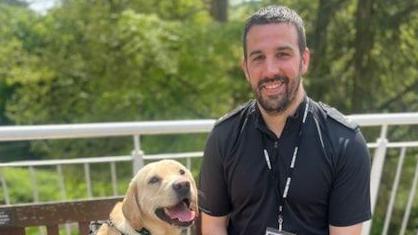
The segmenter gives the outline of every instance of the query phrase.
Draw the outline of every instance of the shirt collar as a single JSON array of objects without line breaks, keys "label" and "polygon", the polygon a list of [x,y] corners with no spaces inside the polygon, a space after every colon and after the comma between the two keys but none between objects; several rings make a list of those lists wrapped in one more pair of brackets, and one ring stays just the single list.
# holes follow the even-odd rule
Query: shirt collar
[{"label": "shirt collar", "polygon": [[[293,115],[288,117],[286,123],[287,121],[286,126],[289,122],[291,123],[295,123],[299,124],[302,123],[306,104],[308,99],[307,95],[304,95],[304,97],[302,101],[298,106],[294,114]],[[254,108],[255,118],[255,125],[256,127],[264,132],[275,135],[268,129],[268,128],[262,116],[261,111],[256,101],[253,104]]]}]

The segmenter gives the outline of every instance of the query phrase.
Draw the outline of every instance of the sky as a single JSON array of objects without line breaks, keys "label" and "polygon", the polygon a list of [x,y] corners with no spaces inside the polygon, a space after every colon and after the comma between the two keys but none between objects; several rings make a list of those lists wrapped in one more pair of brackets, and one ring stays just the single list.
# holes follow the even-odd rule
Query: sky
[{"label": "sky", "polygon": [[57,0],[27,0],[27,1],[29,4],[30,8],[37,12],[44,13],[49,9],[54,6],[55,2],[57,2]]},{"label": "sky", "polygon": [[[43,13],[44,13],[49,9],[54,6],[54,4],[58,1],[56,0],[27,0],[28,3],[29,1],[30,7],[30,8],[38,12]],[[250,0],[229,0],[230,4],[233,5],[238,4],[243,2],[252,1]]]}]

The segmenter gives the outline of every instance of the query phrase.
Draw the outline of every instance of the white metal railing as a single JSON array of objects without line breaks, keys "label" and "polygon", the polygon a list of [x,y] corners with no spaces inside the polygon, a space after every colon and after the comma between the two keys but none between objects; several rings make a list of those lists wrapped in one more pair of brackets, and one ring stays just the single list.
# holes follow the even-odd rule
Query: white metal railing
[{"label": "white metal railing", "polygon": [[[39,202],[39,198],[37,190],[36,174],[35,167],[48,166],[55,166],[57,173],[57,182],[61,191],[62,199],[67,199],[64,181],[64,175],[62,172],[62,166],[67,165],[83,165],[84,168],[85,182],[87,186],[86,191],[88,198],[93,198],[91,183],[90,165],[97,163],[108,163],[110,166],[112,191],[114,196],[117,196],[121,194],[117,191],[117,175],[115,163],[120,162],[133,162],[134,157],[131,155],[124,156],[110,156],[86,158],[52,160],[21,161],[5,163],[0,163],[0,180],[2,185],[6,204],[11,204],[8,191],[8,187],[4,179],[1,169],[8,167],[15,167],[28,168],[31,176],[33,191],[33,202]],[[186,159],[186,167],[191,169],[191,159],[203,156],[203,152],[188,152],[186,153],[178,153],[162,154],[146,155],[142,156],[144,160],[179,159]]]},{"label": "white metal railing", "polygon": [[215,120],[181,120],[177,121],[158,121],[136,122],[106,123],[76,124],[50,125],[20,126],[0,127],[0,141],[34,140],[45,139],[87,138],[96,137],[125,136],[153,135],[170,134],[193,133],[205,133],[211,130]]},{"label": "white metal railing", "polygon": [[[89,165],[96,163],[109,163],[110,167],[112,187],[114,195],[118,194],[117,190],[117,182],[115,162],[132,161],[134,172],[143,166],[145,160],[152,160],[168,158],[186,158],[188,167],[191,168],[191,158],[202,156],[202,152],[146,155],[141,151],[140,136],[149,135],[208,133],[214,125],[215,120],[183,120],[178,121],[133,122],[56,125],[18,126],[0,127],[0,141],[14,141],[48,139],[83,138],[118,136],[133,136],[133,150],[130,156],[116,156],[93,158],[83,158],[67,160],[28,161],[4,163],[0,163],[0,181],[7,204],[11,201],[8,197],[8,189],[4,178],[1,173],[2,169],[6,167],[27,167],[33,176],[33,184],[37,184],[35,167],[48,165],[55,166],[59,176],[57,180],[62,192],[62,196],[65,200],[65,188],[63,184],[62,166],[68,164],[79,164],[84,166],[84,172],[87,188],[87,194],[92,197]],[[389,204],[386,213],[383,234],[387,233],[390,222],[397,190],[402,172],[404,160],[408,149],[418,149],[418,141],[390,142],[387,138],[388,127],[403,125],[418,125],[418,113],[396,113],[394,114],[376,114],[352,115],[347,117],[363,127],[372,127],[381,126],[380,137],[374,142],[369,142],[368,147],[374,150],[371,177],[371,195],[372,211],[375,208],[384,165],[388,149],[399,149],[400,155],[395,179],[393,183]],[[416,192],[418,177],[418,160],[417,164],[402,222],[401,235],[405,233]],[[371,221],[364,225],[363,234],[369,234],[371,226]],[[37,192],[32,192],[35,202],[38,197]],[[418,156],[409,156],[418,158]]]}]

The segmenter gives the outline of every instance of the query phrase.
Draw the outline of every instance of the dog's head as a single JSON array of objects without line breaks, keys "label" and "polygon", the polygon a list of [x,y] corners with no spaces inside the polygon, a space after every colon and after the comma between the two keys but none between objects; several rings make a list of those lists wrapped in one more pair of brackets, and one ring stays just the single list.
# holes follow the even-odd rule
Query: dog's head
[{"label": "dog's head", "polygon": [[192,225],[197,215],[197,190],[195,182],[189,170],[177,161],[171,160],[164,160],[148,164],[141,169],[131,181],[129,187],[127,194],[123,202],[122,209],[124,215],[133,226],[138,225],[144,226],[144,221],[150,221],[157,224],[181,227],[186,227]]}]

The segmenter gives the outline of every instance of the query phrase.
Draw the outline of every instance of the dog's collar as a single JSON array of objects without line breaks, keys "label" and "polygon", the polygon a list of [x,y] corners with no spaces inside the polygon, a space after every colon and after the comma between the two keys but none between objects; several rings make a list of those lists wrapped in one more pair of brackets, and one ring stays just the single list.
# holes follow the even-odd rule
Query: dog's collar
[{"label": "dog's collar", "polygon": [[136,230],[139,234],[144,235],[151,235],[151,234],[147,229],[143,228],[142,229],[138,231],[139,230]]},{"label": "dog's collar", "polygon": [[[145,228],[140,229],[142,230],[135,230],[138,234],[143,235],[151,235],[151,233]],[[110,219],[106,221],[107,224],[112,227],[116,229],[121,235],[126,235],[121,231],[114,225]]]}]

